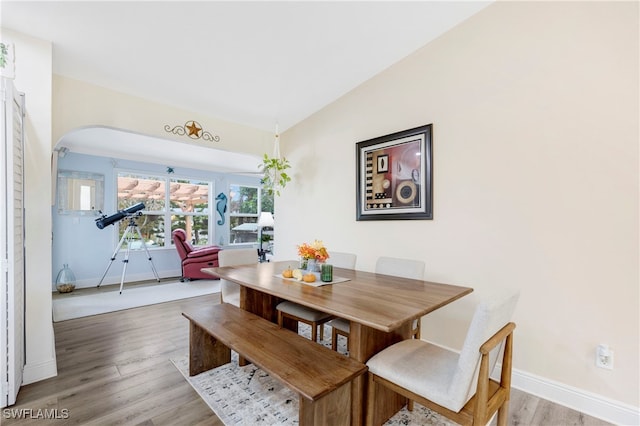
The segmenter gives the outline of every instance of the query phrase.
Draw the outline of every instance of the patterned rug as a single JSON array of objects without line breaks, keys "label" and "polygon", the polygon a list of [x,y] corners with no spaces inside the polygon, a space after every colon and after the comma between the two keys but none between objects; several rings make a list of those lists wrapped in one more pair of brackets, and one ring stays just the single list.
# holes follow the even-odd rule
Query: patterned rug
[{"label": "patterned rug", "polygon": [[[225,425],[279,425],[283,426],[298,425],[298,398],[295,393],[265,372],[251,364],[243,367],[237,366],[237,354],[232,351],[232,362],[228,364],[192,377],[188,376],[188,356],[170,360]],[[416,403],[413,412],[409,412],[405,407],[390,419],[385,425],[392,426],[406,425],[410,426],[417,425],[453,426],[455,424],[422,406]],[[325,325],[323,345],[331,348],[331,328]],[[310,327],[300,323],[299,334],[309,337]],[[346,354],[345,338],[339,337],[338,352]]]}]

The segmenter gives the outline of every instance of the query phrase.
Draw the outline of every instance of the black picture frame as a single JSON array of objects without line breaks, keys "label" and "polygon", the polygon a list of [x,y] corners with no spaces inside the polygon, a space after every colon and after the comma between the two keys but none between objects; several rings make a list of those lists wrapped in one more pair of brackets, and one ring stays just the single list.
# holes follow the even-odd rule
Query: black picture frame
[{"label": "black picture frame", "polygon": [[432,123],[418,127],[363,141],[356,143],[356,220],[433,220],[433,194]]}]

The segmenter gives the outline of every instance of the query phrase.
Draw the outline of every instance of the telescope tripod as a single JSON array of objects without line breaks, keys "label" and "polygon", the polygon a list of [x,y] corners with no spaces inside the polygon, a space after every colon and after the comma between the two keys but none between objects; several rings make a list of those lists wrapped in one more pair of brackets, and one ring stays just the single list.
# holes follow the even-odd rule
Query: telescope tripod
[{"label": "telescope tripod", "polygon": [[137,234],[145,250],[153,272],[157,281],[160,282],[160,279],[154,265],[148,249],[145,243],[141,233],[135,221],[134,217],[129,217],[129,223],[113,254],[103,275],[97,287],[100,287],[108,271],[125,241],[127,242],[127,245],[125,255],[123,262],[124,263],[121,277],[120,288],[120,294],[122,294],[124,280],[129,259],[130,250],[131,244]]}]

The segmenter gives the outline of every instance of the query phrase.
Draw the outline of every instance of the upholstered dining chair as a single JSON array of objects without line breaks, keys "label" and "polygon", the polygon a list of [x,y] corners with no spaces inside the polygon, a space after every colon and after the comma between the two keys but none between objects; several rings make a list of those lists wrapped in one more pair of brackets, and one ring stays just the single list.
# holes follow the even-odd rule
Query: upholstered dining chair
[{"label": "upholstered dining chair", "polygon": [[[332,315],[300,305],[294,302],[284,301],[277,305],[278,319],[278,323],[282,328],[285,318],[289,318],[307,324],[311,327],[311,339],[317,342],[317,330],[320,326],[320,340],[324,339],[324,324],[335,318]],[[330,257],[328,262],[335,267],[350,269],[355,269],[357,255],[352,253],[340,252],[331,252]]]},{"label": "upholstered dining chair", "polygon": [[[258,257],[257,250],[253,248],[249,249],[229,249],[221,250],[218,254],[218,262],[220,267],[241,265],[246,264],[254,264],[258,263]],[[240,297],[240,286],[237,284],[221,278],[221,303],[228,303],[239,307]]]},{"label": "upholstered dining chair", "polygon": [[[507,426],[508,406],[510,396],[514,323],[510,322],[520,293],[511,292],[482,301],[477,307],[460,354],[418,339],[410,339],[399,342],[374,355],[368,362],[368,385],[366,425],[370,426],[384,419],[374,419],[374,407],[376,403],[376,392],[379,386],[388,388],[462,425],[486,425],[497,410],[499,426]],[[501,353],[501,379],[497,382],[489,377]]]},{"label": "upholstered dining chair", "polygon": [[[423,261],[399,258],[387,257],[379,257],[376,263],[375,274],[391,275],[405,278],[416,279],[423,279],[424,275],[425,265]],[[348,339],[350,331],[350,322],[342,318],[335,318],[328,323],[332,328],[332,349],[336,351],[338,337],[339,335]],[[418,318],[412,322],[412,336],[418,339],[420,338],[420,319]]]},{"label": "upholstered dining chair", "polygon": [[335,252],[331,251],[328,263],[338,268],[351,269],[355,269],[357,259],[357,255],[353,253],[341,252]]}]

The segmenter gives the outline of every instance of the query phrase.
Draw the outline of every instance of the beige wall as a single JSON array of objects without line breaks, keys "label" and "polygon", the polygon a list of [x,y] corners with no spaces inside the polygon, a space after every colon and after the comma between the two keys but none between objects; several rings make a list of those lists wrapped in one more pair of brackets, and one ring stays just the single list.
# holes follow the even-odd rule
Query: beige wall
[{"label": "beige wall", "polygon": [[51,114],[52,92],[51,85],[52,47],[51,43],[36,39],[8,30],[2,29],[2,40],[15,45],[15,85],[18,90],[25,93],[25,215],[25,243],[26,281],[25,298],[26,362],[23,379],[27,383],[53,376],[57,373],[53,330],[51,318],[51,215],[50,201],[51,181]]},{"label": "beige wall", "polygon": [[[422,259],[427,263],[426,279],[472,286],[476,293],[424,319],[425,338],[459,349],[474,306],[480,296],[495,287],[514,287],[523,291],[517,313],[515,368],[519,371],[639,407],[638,177],[638,3],[591,2],[539,3],[497,3],[283,134],[282,149],[294,166],[294,179],[277,202],[277,255],[282,258],[295,256],[295,245],[319,237],[333,250],[358,252],[358,269],[372,270],[379,254]],[[27,362],[33,379],[52,358],[50,243],[42,244],[42,235],[50,235],[50,150],[63,134],[79,126],[102,124],[166,138],[163,127],[195,118],[207,129],[220,130],[221,148],[257,154],[273,150],[270,134],[59,77],[53,78],[53,123],[51,119],[51,44],[4,32],[14,36],[16,40],[17,87],[27,93],[27,156],[27,256],[39,261],[27,271]],[[434,123],[434,221],[355,222],[355,142],[428,123]],[[614,371],[594,368],[594,348],[604,341],[616,351]],[[25,72],[29,61],[36,67]]]},{"label": "beige wall", "polygon": [[[638,153],[639,129],[638,2],[501,2],[493,5],[283,134],[283,152],[293,163],[293,181],[276,204],[276,225],[279,230],[275,248],[279,258],[294,257],[296,244],[319,237],[330,249],[358,253],[358,269],[373,270],[376,257],[385,255],[425,260],[426,279],[475,287],[475,293],[423,319],[425,338],[459,349],[477,299],[496,286],[521,289],[521,299],[516,313],[515,368],[521,372],[639,407],[639,346]],[[433,122],[434,142],[434,221],[355,221],[355,142]],[[599,343],[608,343],[616,353],[613,372],[594,367],[594,350]]]},{"label": "beige wall", "polygon": [[[135,97],[76,80],[55,75],[53,80],[54,86],[53,144],[57,143],[61,137],[70,131],[81,127],[98,125],[114,127],[179,142],[204,146],[231,151],[261,155],[265,152],[273,152],[273,133],[255,129],[221,120],[193,112]],[[220,137],[220,142],[213,142],[191,139],[187,136],[175,135],[164,130],[166,126],[172,127],[181,126],[192,120],[197,121],[207,131]]]}]

